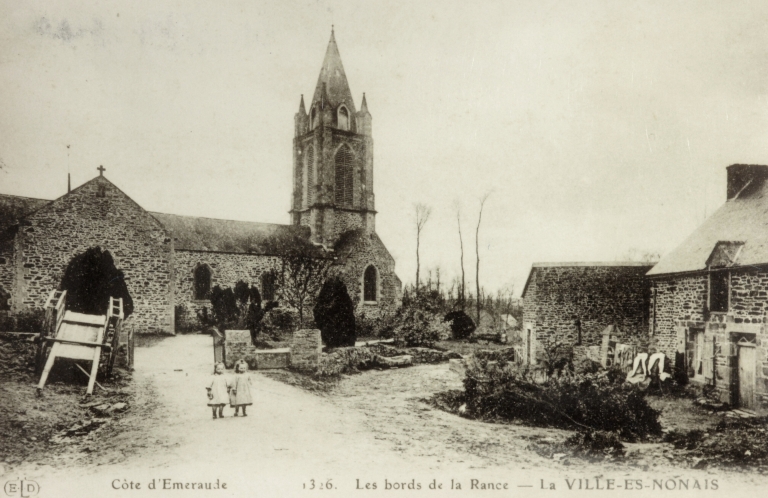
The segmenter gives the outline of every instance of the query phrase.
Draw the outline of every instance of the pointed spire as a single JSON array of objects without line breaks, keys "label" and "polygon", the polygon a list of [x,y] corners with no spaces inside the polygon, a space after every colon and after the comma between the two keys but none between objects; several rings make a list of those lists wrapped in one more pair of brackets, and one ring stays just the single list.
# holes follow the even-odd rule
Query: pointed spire
[{"label": "pointed spire", "polygon": [[369,112],[368,110],[366,98],[365,93],[363,93],[360,112]]},{"label": "pointed spire", "polygon": [[304,101],[303,94],[301,96],[299,113],[302,115],[305,115],[306,113],[305,105]]},{"label": "pointed spire", "polygon": [[345,104],[351,113],[355,113],[355,108],[351,93],[336,42],[335,37],[335,32],[332,26],[332,32],[321,69],[312,101],[312,105],[320,102],[324,105],[329,105],[334,108],[342,103]]},{"label": "pointed spire", "polygon": [[68,182],[67,191],[68,193],[71,192],[71,177],[69,172],[68,175]]}]

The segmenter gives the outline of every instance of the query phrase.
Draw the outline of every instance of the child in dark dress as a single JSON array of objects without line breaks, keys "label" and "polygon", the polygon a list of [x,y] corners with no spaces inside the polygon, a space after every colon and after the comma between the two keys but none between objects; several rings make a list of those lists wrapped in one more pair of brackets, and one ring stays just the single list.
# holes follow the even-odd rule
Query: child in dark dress
[{"label": "child in dark dress", "polygon": [[225,367],[223,363],[217,363],[210,384],[206,388],[208,392],[209,405],[212,409],[213,419],[219,418],[223,418],[223,408],[229,400],[228,395],[230,388],[230,383],[224,373]]},{"label": "child in dark dress", "polygon": [[252,404],[251,387],[250,378],[247,373],[248,365],[244,360],[240,360],[235,365],[235,374],[231,384],[230,397],[230,404],[235,410],[234,416],[238,416],[240,408],[242,408],[243,416],[247,416],[246,407]]}]

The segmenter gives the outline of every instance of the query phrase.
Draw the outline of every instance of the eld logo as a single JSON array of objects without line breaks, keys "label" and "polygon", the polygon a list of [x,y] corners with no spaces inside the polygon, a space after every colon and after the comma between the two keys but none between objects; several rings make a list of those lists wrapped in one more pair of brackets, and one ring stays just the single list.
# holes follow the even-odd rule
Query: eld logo
[{"label": "eld logo", "polygon": [[4,486],[4,491],[6,496],[13,497],[27,498],[36,496],[40,490],[39,484],[31,480],[26,479],[24,480],[19,480],[7,481]]}]

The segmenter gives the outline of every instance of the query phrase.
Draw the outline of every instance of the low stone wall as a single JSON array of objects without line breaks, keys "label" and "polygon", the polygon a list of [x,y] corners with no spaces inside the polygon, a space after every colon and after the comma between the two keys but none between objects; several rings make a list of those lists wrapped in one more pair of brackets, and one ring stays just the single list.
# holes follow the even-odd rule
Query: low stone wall
[{"label": "low stone wall", "polygon": [[320,330],[316,329],[302,329],[294,332],[291,347],[291,365],[296,368],[304,370],[313,370],[317,367],[322,349],[322,344]]},{"label": "low stone wall", "polygon": [[253,361],[255,364],[254,354],[257,349],[253,346],[249,330],[224,330],[224,362],[227,369],[233,368],[235,363],[242,359],[249,363],[249,367]]},{"label": "low stone wall", "polygon": [[248,360],[249,368],[258,370],[288,368],[291,363],[291,352],[289,348],[279,348],[281,349],[265,350],[255,350]]}]

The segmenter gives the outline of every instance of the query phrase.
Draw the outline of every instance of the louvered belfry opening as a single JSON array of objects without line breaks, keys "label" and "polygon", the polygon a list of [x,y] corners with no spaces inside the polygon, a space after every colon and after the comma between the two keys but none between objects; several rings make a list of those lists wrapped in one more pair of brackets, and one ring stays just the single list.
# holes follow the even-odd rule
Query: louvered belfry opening
[{"label": "louvered belfry opening", "polygon": [[337,153],[335,159],[335,201],[336,205],[341,206],[351,207],[353,203],[353,155],[348,147],[345,144]]},{"label": "louvered belfry opening", "polygon": [[311,206],[314,200],[314,149],[311,145],[306,152],[306,180],[304,200],[305,200],[305,207]]}]

